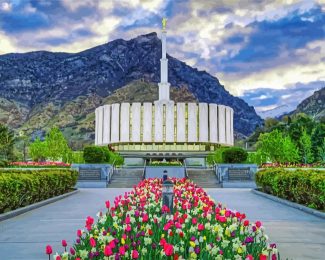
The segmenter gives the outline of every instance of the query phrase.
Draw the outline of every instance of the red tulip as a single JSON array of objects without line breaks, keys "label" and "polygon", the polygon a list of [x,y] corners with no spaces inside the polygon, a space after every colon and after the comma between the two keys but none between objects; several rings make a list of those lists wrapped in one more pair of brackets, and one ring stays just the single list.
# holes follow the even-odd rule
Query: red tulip
[{"label": "red tulip", "polygon": [[204,229],[204,225],[202,224],[198,224],[198,231],[203,231]]},{"label": "red tulip", "polygon": [[243,226],[248,226],[249,224],[249,220],[245,220],[243,224],[245,225]]},{"label": "red tulip", "polygon": [[107,256],[111,256],[113,253],[111,247],[108,245],[106,245],[104,249],[104,255]]},{"label": "red tulip", "polygon": [[259,260],[267,260],[267,256],[263,254],[262,253],[259,257]]},{"label": "red tulip", "polygon": [[166,256],[170,256],[173,255],[174,249],[173,250],[173,245],[166,243],[164,245],[164,251],[166,255]]},{"label": "red tulip", "polygon": [[138,251],[136,250],[132,250],[132,259],[138,259],[139,255]]},{"label": "red tulip", "polygon": [[121,255],[125,255],[125,247],[123,246],[122,245],[119,249],[119,254]]},{"label": "red tulip", "polygon": [[256,224],[256,227],[260,228],[262,224],[260,221],[256,221],[255,226]]},{"label": "red tulip", "polygon": [[62,240],[61,244],[62,244],[63,247],[67,247],[67,243],[66,240]]},{"label": "red tulip", "polygon": [[197,219],[196,218],[192,218],[192,224],[195,225],[197,224]]},{"label": "red tulip", "polygon": [[106,201],[105,204],[106,204],[106,208],[109,209],[110,207],[110,201]]},{"label": "red tulip", "polygon": [[92,236],[89,241],[89,242],[91,246],[92,247],[96,247],[96,241]]},{"label": "red tulip", "polygon": [[47,245],[46,248],[46,254],[50,255],[50,253],[51,255],[53,251],[51,246],[49,245]]},{"label": "red tulip", "polygon": [[82,236],[82,232],[79,228],[77,231],[77,236],[80,237]]}]

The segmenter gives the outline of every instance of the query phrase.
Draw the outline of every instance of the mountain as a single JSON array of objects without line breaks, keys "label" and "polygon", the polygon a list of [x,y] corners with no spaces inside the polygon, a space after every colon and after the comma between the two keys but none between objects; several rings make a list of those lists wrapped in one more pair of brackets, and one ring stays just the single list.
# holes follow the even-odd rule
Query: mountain
[{"label": "mountain", "polygon": [[289,114],[292,115],[300,113],[304,113],[318,120],[322,118],[325,119],[325,86],[321,89],[316,91],[312,95],[301,102],[294,111]]},{"label": "mountain", "polygon": [[280,117],[285,114],[289,112],[290,112],[290,107],[287,105],[282,105],[280,106],[279,106],[269,110],[263,111],[258,112],[259,116],[264,119],[269,118],[276,118]]},{"label": "mountain", "polygon": [[[69,140],[77,142],[93,142],[94,137],[94,111],[97,106],[108,103],[127,101],[153,101],[157,99],[158,88],[157,84],[160,80],[160,68],[161,42],[156,33],[150,33],[127,41],[120,39],[77,53],[56,53],[41,51],[18,54],[10,54],[0,55],[0,122],[6,123],[17,130],[24,130],[27,134],[40,135],[53,125],[58,125],[65,133]],[[253,132],[256,126],[262,124],[262,119],[256,114],[255,110],[241,99],[233,96],[220,84],[219,80],[206,72],[195,69],[168,55],[169,63],[169,81],[171,85],[171,91],[178,101],[188,101],[210,102],[232,106],[235,112],[234,119],[234,130],[243,135],[248,135]]]}]

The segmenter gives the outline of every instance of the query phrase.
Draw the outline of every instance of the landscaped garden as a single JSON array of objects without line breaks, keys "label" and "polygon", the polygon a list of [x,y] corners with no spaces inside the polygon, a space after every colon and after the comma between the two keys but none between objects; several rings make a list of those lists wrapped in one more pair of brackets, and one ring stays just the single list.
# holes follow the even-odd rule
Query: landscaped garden
[{"label": "landscaped garden", "polygon": [[256,175],[256,184],[261,187],[262,191],[279,197],[285,199],[316,209],[324,211],[325,209],[325,171],[315,170],[317,169],[306,170],[298,169],[293,171],[277,168],[272,168],[259,171]]},{"label": "landscaped garden", "polygon": [[59,195],[72,191],[76,183],[78,176],[78,172],[68,169],[54,169],[30,170],[8,169],[6,170],[0,170],[0,213],[7,212],[22,207]]},{"label": "landscaped garden", "polygon": [[[54,259],[184,259],[270,259],[278,259],[278,252],[275,244],[269,245],[261,222],[252,223],[246,219],[245,214],[225,208],[219,203],[214,202],[203,189],[187,179],[173,179],[174,187],[174,210],[172,214],[167,206],[162,206],[162,179],[148,179],[142,181],[131,191],[117,197],[113,202],[107,201],[106,205],[107,211],[98,213],[98,222],[88,215],[85,225],[85,230],[78,230],[75,244],[68,246],[66,241],[62,239],[63,253],[54,255]],[[51,245],[47,245],[45,252],[49,257],[53,253]]]}]

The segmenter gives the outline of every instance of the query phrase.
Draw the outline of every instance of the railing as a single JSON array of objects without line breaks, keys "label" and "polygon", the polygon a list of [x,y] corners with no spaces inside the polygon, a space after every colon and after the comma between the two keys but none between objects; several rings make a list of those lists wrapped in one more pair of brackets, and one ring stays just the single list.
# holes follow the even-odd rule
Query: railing
[{"label": "railing", "polygon": [[188,178],[188,174],[187,170],[186,159],[184,161],[184,165],[185,177]]},{"label": "railing", "polygon": [[110,169],[107,177],[107,182],[105,183],[107,183],[106,185],[107,187],[110,182],[111,184],[111,179],[113,175],[115,172],[115,160],[114,160]]},{"label": "railing", "polygon": [[142,178],[143,179],[145,179],[146,175],[145,177],[146,173],[146,167],[147,161],[145,160],[143,169]]},{"label": "railing", "polygon": [[221,174],[218,170],[218,167],[216,162],[214,160],[213,163],[213,169],[217,177],[218,183],[222,183],[223,182]]}]

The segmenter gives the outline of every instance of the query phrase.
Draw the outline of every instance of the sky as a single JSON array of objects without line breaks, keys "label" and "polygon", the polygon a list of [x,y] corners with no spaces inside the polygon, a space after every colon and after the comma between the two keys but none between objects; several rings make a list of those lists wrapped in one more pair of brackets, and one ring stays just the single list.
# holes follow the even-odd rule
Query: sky
[{"label": "sky", "polygon": [[231,94],[241,97],[249,104],[254,106],[257,112],[263,111],[284,105],[288,106],[288,110],[294,110],[297,104],[317,90],[325,86],[325,0],[308,0],[304,1],[288,0],[0,0],[0,54],[41,50],[69,52],[78,52],[119,38],[128,39],[155,31],[160,34],[162,17],[167,17],[168,53],[194,67],[206,71],[217,78]]}]

